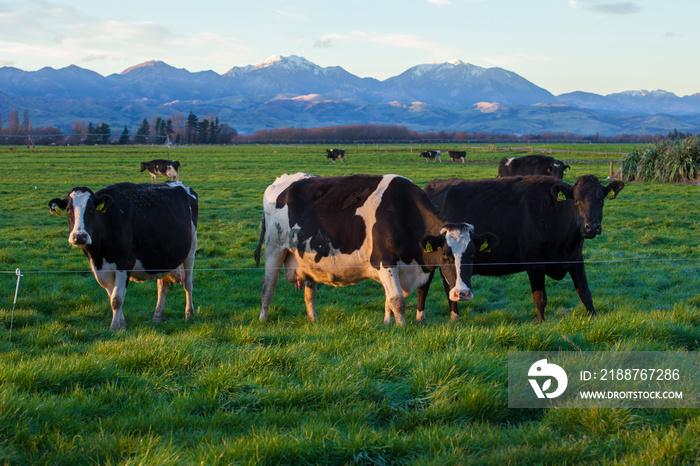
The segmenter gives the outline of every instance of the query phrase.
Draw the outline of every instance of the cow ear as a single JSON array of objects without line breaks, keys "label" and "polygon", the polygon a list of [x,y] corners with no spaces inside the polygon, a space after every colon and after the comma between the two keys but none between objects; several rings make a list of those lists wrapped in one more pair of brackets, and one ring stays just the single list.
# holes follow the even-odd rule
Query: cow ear
[{"label": "cow ear", "polygon": [[568,165],[564,165],[563,171],[569,170],[571,167]]},{"label": "cow ear", "polygon": [[48,202],[48,206],[53,214],[61,217],[63,210],[65,210],[68,204],[67,199],[55,198]]},{"label": "cow ear", "polygon": [[474,241],[475,245],[478,249],[479,253],[489,253],[492,249],[498,245],[498,237],[492,233],[489,232],[481,234],[472,233],[471,236],[472,241]]},{"label": "cow ear", "polygon": [[572,187],[568,185],[564,184],[557,184],[551,187],[551,192],[552,196],[558,201],[565,201],[568,199],[574,199],[574,192]]},{"label": "cow ear", "polygon": [[424,253],[431,253],[436,251],[444,246],[445,240],[444,236],[431,236],[424,237],[421,243]]},{"label": "cow ear", "polygon": [[113,198],[109,195],[102,195],[100,196],[95,196],[94,201],[96,205],[96,210],[101,211],[99,212],[105,213],[108,208],[110,207],[113,202]]},{"label": "cow ear", "polygon": [[612,200],[616,198],[618,193],[624,188],[624,182],[617,180],[611,182],[604,188],[604,192],[605,196]]}]

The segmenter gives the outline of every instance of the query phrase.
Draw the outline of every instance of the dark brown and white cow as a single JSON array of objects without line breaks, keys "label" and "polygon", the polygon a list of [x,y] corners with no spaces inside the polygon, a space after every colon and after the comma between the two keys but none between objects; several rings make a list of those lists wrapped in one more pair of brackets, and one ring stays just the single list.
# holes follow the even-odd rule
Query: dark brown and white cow
[{"label": "dark brown and white cow", "polygon": [[345,150],[343,149],[326,149],[326,157],[332,161],[334,164],[336,160],[336,159],[340,159],[341,163],[344,163],[345,155]]},{"label": "dark brown and white cow", "polygon": [[455,151],[449,150],[451,151],[448,151],[452,161],[455,162],[459,160],[463,163],[465,163],[466,153],[466,151]]},{"label": "dark brown and white cow", "polygon": [[423,157],[425,158],[425,162],[428,163],[431,158],[435,162],[442,162],[441,157],[441,151],[439,150],[426,150],[428,151],[421,152],[418,157]]},{"label": "dark brown and white cow", "polygon": [[142,162],[140,165],[140,172],[148,170],[151,176],[151,182],[156,183],[158,175],[169,177],[171,181],[180,180],[178,172],[180,165],[179,161],[171,160],[158,159],[148,162]]},{"label": "dark brown and white cow", "polygon": [[[579,177],[573,186],[549,176],[513,177],[469,181],[460,179],[432,180],[424,189],[447,220],[455,222],[469,219],[478,231],[490,231],[499,237],[499,247],[489,254],[477,256],[474,265],[474,275],[501,276],[525,271],[528,275],[539,322],[543,320],[546,305],[545,276],[560,280],[569,274],[583,304],[591,316],[596,315],[585,271],[582,253],[585,238],[590,240],[602,232],[603,205],[607,195],[614,199],[624,186],[622,181],[613,181],[604,187],[593,174]],[[418,309],[423,310],[429,286],[428,282],[424,287],[418,289]],[[457,303],[449,301],[453,317],[459,316]]]},{"label": "dark brown and white cow", "polygon": [[64,199],[54,198],[48,204],[52,212],[59,215],[66,211],[70,230],[68,241],[72,246],[81,248],[88,259],[95,278],[108,294],[113,315],[110,327],[113,331],[126,330],[126,324],[122,308],[129,280],[137,281],[158,280],[158,298],[153,321],[164,321],[164,305],[170,283],[182,283],[186,296],[185,316],[187,320],[195,314],[192,299],[192,272],[197,244],[198,199],[196,193],[179,182],[167,182],[162,184],[143,184],[121,183],[108,186],[94,193],[88,187],[75,187]]},{"label": "dark brown and white cow", "polygon": [[[405,297],[417,287],[425,283],[437,267],[450,285],[449,297],[456,301],[470,300],[473,296],[470,284],[472,262],[484,241],[495,246],[497,239],[491,234],[476,234],[469,223],[447,223],[421,189],[405,178],[394,175],[356,175],[344,177],[319,177],[299,173],[279,177],[264,192],[264,214],[260,238],[255,253],[256,263],[259,263],[261,247],[265,241],[265,274],[262,286],[262,304],[260,320],[266,320],[280,270],[284,266],[286,279],[299,289],[303,287],[308,319],[316,320],[315,298],[318,283],[340,286],[349,285],[372,279],[382,283],[386,295],[384,323],[390,323],[393,315],[397,325],[404,325]],[[415,317],[420,323],[425,319],[422,311]]]},{"label": "dark brown and white cow", "polygon": [[560,180],[564,178],[564,171],[570,169],[570,166],[561,161],[554,159],[553,157],[541,155],[530,155],[526,156],[513,158],[504,158],[500,161],[498,169],[498,177],[542,175],[552,176]]}]

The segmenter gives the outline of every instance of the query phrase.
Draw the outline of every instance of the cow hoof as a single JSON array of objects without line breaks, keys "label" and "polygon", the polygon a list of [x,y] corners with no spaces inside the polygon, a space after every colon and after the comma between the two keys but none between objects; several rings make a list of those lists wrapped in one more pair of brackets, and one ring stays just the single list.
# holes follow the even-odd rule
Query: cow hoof
[{"label": "cow hoof", "polygon": [[457,321],[460,317],[461,316],[457,313],[451,313],[451,320],[453,321]]},{"label": "cow hoof", "polygon": [[116,324],[113,322],[110,326],[110,330],[115,333],[125,331],[127,327],[125,322],[124,322],[120,324]]},{"label": "cow hoof", "polygon": [[165,321],[165,319],[164,314],[160,313],[162,314],[154,314],[152,318],[152,321],[155,322],[161,322]]},{"label": "cow hoof", "polygon": [[194,317],[195,315],[194,311],[186,311],[185,318],[186,322],[187,321]]}]

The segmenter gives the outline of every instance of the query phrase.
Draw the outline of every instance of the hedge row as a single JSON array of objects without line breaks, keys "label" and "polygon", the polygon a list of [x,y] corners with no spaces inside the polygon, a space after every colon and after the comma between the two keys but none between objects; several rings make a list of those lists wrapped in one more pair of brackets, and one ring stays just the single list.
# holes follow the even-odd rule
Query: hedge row
[{"label": "hedge row", "polygon": [[646,146],[636,148],[629,152],[623,161],[623,181],[682,182],[692,180],[697,180],[700,176],[700,142],[697,135],[683,139],[662,141]]}]

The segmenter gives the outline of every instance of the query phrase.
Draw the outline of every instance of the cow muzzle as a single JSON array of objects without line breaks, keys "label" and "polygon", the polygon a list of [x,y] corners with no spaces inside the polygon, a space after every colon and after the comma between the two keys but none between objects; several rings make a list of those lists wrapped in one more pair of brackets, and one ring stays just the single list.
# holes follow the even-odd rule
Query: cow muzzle
[{"label": "cow muzzle", "polygon": [[586,223],[581,231],[582,237],[586,239],[591,239],[602,233],[602,227],[600,223],[596,224],[592,224]]},{"label": "cow muzzle", "polygon": [[452,301],[467,301],[473,299],[473,293],[470,288],[462,289],[453,288],[449,294],[449,299]]},{"label": "cow muzzle", "polygon": [[89,245],[92,243],[91,238],[89,234],[85,232],[72,232],[69,237],[69,242],[71,245],[78,246]]}]

